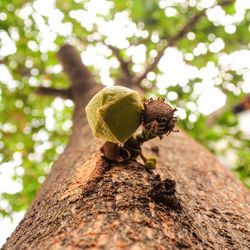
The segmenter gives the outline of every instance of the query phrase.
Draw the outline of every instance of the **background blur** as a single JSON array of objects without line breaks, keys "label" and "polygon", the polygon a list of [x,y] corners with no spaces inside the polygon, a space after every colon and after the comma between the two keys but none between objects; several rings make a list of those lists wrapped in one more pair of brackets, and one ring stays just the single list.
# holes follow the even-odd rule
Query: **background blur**
[{"label": "background blur", "polygon": [[53,162],[63,150],[72,126],[71,117],[73,103],[69,100],[39,96],[35,93],[37,86],[67,87],[68,82],[56,57],[56,51],[65,43],[70,43],[77,48],[85,64],[90,67],[102,84],[109,86],[114,84],[113,78],[118,74],[119,63],[108,45],[118,48],[122,57],[126,60],[133,62],[132,71],[136,74],[140,74],[146,65],[150,63],[167,41],[171,37],[186,24],[195,13],[205,11],[205,15],[194,28],[179,40],[175,46],[167,49],[154,72],[150,72],[140,86],[147,89],[147,97],[163,96],[174,106],[178,108],[179,126],[183,128],[193,137],[214,153],[225,166],[231,169],[246,186],[250,186],[250,112],[246,111],[235,115],[231,109],[241,102],[250,90],[250,0],[237,0],[232,4],[220,7],[221,1],[209,0],[88,0],[38,0],[34,1],[16,0],[0,0],[0,186],[0,246],[20,220],[50,169]]}]

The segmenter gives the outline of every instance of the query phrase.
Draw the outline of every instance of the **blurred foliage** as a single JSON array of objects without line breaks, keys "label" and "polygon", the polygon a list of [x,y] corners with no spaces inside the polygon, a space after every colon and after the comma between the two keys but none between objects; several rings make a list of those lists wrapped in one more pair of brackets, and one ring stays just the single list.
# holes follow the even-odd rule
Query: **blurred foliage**
[{"label": "blurred foliage", "polygon": [[[118,47],[124,59],[133,61],[132,70],[137,74],[150,62],[157,51],[194,15],[202,10],[202,1],[196,0],[145,0],[112,1],[100,0],[71,0],[67,1],[39,0],[35,1],[17,0],[0,0],[0,113],[0,176],[11,170],[13,183],[22,184],[17,190],[5,188],[0,198],[0,213],[4,216],[12,216],[13,212],[26,209],[49,171],[52,163],[63,150],[71,129],[71,115],[74,104],[69,100],[54,99],[37,95],[36,88],[40,85],[64,88],[69,84],[56,57],[56,52],[61,45],[68,42],[74,45],[80,52],[87,65],[96,73],[96,77],[105,84],[113,83],[119,72],[118,62],[109,49],[105,47],[105,43]],[[214,119],[213,126],[208,128],[206,124],[207,117],[200,112],[198,106],[201,93],[196,89],[205,84],[198,73],[195,79],[189,78],[186,84],[179,82],[171,82],[163,87],[158,84],[165,72],[156,67],[152,76],[142,82],[142,86],[147,88],[147,96],[161,96],[166,98],[181,111],[179,126],[223,160],[228,159],[228,154],[234,155],[233,160],[228,165],[245,184],[250,186],[250,140],[239,128],[238,117],[231,112],[232,105],[239,103],[245,94],[242,89],[244,73],[250,68],[234,69],[221,65],[220,60],[222,56],[241,50],[249,50],[249,37],[250,13],[249,9],[237,10],[236,5],[232,4],[223,9],[219,7],[220,13],[229,24],[209,20],[209,11],[197,24],[195,28],[179,40],[176,47],[183,57],[183,63],[194,67],[199,71],[212,65],[219,73],[213,78],[214,88],[226,94],[227,99],[225,108],[221,114]],[[141,49],[143,62],[137,62],[130,49]],[[225,45],[216,52],[209,48],[218,38]],[[100,60],[93,62],[87,60],[90,54],[84,52],[94,51]],[[125,31],[116,35],[117,30],[110,31],[108,25],[117,22],[116,28]],[[106,62],[112,62],[109,67],[104,68]],[[213,98],[206,105],[212,105]],[[203,50],[197,52],[201,46]]]}]

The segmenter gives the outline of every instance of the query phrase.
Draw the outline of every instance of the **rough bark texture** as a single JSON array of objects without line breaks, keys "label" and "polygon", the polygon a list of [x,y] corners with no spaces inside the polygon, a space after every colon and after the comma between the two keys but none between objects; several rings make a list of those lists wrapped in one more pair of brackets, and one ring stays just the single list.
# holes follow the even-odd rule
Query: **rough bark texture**
[{"label": "rough bark texture", "polygon": [[[93,138],[84,116],[84,106],[90,97],[99,87],[81,62],[75,60],[76,66],[82,65],[84,71],[88,77],[81,76],[82,81],[75,85],[70,67],[75,63],[67,64],[64,56],[67,52],[74,53],[70,46],[65,46],[59,54],[65,69],[71,78],[74,99],[76,104],[73,133],[64,152],[55,163],[50,173],[29,210],[15,231],[2,249],[136,249],[250,249],[249,214],[250,195],[247,189],[205,149],[182,132],[170,135],[162,140],[155,139],[145,145],[144,149],[147,154],[156,154],[159,161],[159,168],[154,172],[146,171],[139,162],[132,161],[121,165],[108,163],[102,159],[98,150],[103,142]],[[164,179],[176,180],[176,193],[173,181]],[[160,180],[156,173],[160,174]]]}]

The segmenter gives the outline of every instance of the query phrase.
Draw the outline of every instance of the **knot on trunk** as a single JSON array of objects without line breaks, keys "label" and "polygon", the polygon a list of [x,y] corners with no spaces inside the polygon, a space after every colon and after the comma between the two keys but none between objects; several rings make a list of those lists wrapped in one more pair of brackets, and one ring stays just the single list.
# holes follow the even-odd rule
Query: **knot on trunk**
[{"label": "knot on trunk", "polygon": [[181,210],[181,206],[175,194],[176,192],[176,184],[175,180],[168,179],[162,180],[161,181],[160,175],[156,175],[156,181],[151,190],[149,195],[156,203],[161,204],[171,209],[176,210]]}]

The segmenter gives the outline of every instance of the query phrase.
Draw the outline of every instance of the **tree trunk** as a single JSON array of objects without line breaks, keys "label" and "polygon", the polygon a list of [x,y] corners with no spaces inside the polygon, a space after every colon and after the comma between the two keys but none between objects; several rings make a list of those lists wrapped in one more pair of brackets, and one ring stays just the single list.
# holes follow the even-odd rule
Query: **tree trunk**
[{"label": "tree trunk", "polygon": [[159,165],[155,173],[144,169],[141,163],[135,161],[131,161],[125,164],[112,164],[105,161],[101,156],[98,150],[104,142],[93,138],[84,114],[84,106],[92,95],[100,88],[73,49],[67,45],[60,50],[59,57],[71,81],[71,94],[76,106],[73,118],[73,131],[68,144],[64,152],[54,164],[52,169],[41,189],[38,193],[32,205],[19,225],[2,249],[141,249],[178,249],[182,248],[197,249],[250,249],[249,229],[250,199],[249,191],[226,169],[219,163],[213,155],[182,132],[173,134],[161,140],[155,139],[145,144],[144,151],[149,155],[155,154],[158,158]]}]

